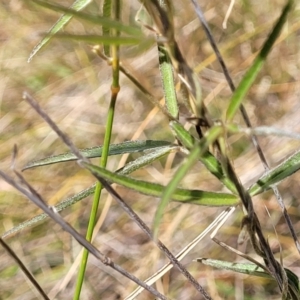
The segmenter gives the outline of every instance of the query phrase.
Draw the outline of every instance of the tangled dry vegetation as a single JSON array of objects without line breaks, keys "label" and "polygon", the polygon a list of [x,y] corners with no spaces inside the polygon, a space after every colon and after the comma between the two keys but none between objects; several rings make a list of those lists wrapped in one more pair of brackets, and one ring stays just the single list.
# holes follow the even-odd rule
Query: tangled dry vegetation
[{"label": "tangled dry vegetation", "polygon": [[[0,16],[3,21],[0,29],[1,49],[0,112],[0,168],[10,173],[13,146],[17,144],[18,152],[15,164],[19,170],[29,161],[64,152],[68,150],[51,129],[21,97],[25,90],[33,95],[61,129],[69,135],[79,149],[103,144],[107,111],[110,97],[111,67],[93,52],[91,45],[83,42],[55,39],[28,64],[29,53],[45,32],[55,23],[59,14],[33,4],[29,1],[12,0],[0,2]],[[244,102],[253,126],[272,126],[296,132],[300,131],[299,107],[300,69],[300,13],[298,5],[290,14],[286,25]],[[223,24],[230,2],[201,1],[202,8],[234,81],[237,85],[255,58],[286,1],[236,1],[225,28]],[[48,219],[4,239],[31,272],[51,299],[72,299],[74,291],[81,247],[52,220]],[[105,191],[101,199],[93,244],[114,261],[139,278],[145,280],[166,263],[167,259]],[[175,8],[176,39],[188,63],[199,75],[204,101],[214,118],[219,119],[224,116],[231,94],[212,49],[190,1],[176,1]],[[242,260],[237,255],[223,249],[206,236],[181,262],[214,299],[279,299],[280,292],[275,282],[270,279],[242,275],[201,265],[194,260],[199,257],[209,257],[233,262]],[[120,80],[121,89],[117,102],[111,143],[115,144],[128,140],[145,139],[174,141],[167,118],[122,74]],[[178,252],[209,225],[224,208],[201,207],[190,204],[170,203],[165,211],[161,225],[159,238],[174,253]],[[89,173],[73,162],[27,170],[24,175],[50,206],[90,186],[95,180]],[[298,253],[273,193],[269,191],[254,198],[254,206],[263,227],[264,234],[277,258],[283,257],[285,267],[300,275]],[[136,288],[135,284],[90,256],[80,299],[122,299]],[[121,61],[158,100],[163,97],[158,65],[157,47],[137,52],[133,47],[121,47]],[[41,212],[21,194],[0,179],[0,234]],[[246,188],[265,171],[249,138],[243,134],[230,136],[228,143],[235,170]],[[35,290],[9,255],[0,248],[0,299],[38,299]],[[166,185],[186,156],[177,152],[133,173],[133,177]],[[196,291],[177,270],[174,268],[153,286],[171,299],[201,299]],[[258,139],[270,165],[274,166],[299,149],[299,140],[282,137],[266,136]],[[116,186],[117,191],[151,228],[158,201],[152,197],[141,195],[122,187]],[[299,174],[296,173],[280,184],[279,188],[296,232],[300,230],[299,217]],[[217,238],[259,260],[249,241],[237,246],[243,212],[239,208],[219,231]],[[201,164],[197,164],[186,175],[180,186],[213,191],[225,191],[220,183]],[[85,235],[92,202],[91,196],[64,210],[61,214],[69,224]],[[67,32],[100,34],[102,29],[75,18],[66,28]],[[122,6],[122,22],[131,24],[141,4],[137,1],[130,1]],[[114,171],[139,154],[109,156],[107,168]],[[94,1],[83,11],[101,14],[101,1]],[[150,293],[143,292],[139,299],[154,299]],[[238,113],[234,120],[238,124],[244,124]],[[73,1],[65,1],[64,5],[71,5]],[[146,35],[153,34],[144,29]]]}]

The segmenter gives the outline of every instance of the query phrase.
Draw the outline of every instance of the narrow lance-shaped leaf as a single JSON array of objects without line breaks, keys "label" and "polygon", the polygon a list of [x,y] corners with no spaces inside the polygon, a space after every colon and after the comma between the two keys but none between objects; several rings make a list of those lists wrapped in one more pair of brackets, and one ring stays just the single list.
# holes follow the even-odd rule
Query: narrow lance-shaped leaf
[{"label": "narrow lance-shaped leaf", "polygon": [[[210,192],[198,190],[176,189],[173,194],[171,198],[173,201],[189,203],[200,205],[211,206],[230,206],[238,204],[239,200],[237,196],[231,194]],[[152,183],[127,177],[128,176],[119,175],[97,166],[83,162],[82,164],[89,170],[93,173],[97,174],[106,180],[110,182],[116,183],[140,193],[157,197],[161,196],[165,188],[165,186],[156,183]]]},{"label": "narrow lance-shaped leaf", "polygon": [[[271,275],[267,273],[260,267],[252,263],[239,263],[233,262],[235,263],[220,260],[203,258],[199,258],[197,261],[209,266],[224,270],[228,270],[239,273],[250,275],[272,279],[275,279]],[[289,292],[289,299],[299,299],[300,293],[299,284],[299,280],[298,276],[288,269],[284,268],[288,278]]]},{"label": "narrow lance-shaped leaf", "polygon": [[[70,15],[77,18],[88,22],[94,24],[109,28],[112,28],[130,35],[141,36],[142,32],[139,27],[134,26],[126,25],[119,21],[110,18],[110,15],[104,16],[95,15],[91,14],[84,13],[77,10],[73,7],[71,8],[67,8],[61,5],[56,4],[48,2],[37,0],[31,0],[39,5],[50,9],[56,11]],[[109,32],[104,32],[104,35],[109,35]]]},{"label": "narrow lance-shaped leaf", "polygon": [[276,185],[277,184],[286,178],[290,176],[296,172],[300,169],[300,151],[298,151],[283,162],[273,169],[269,171],[260,177],[255,184],[252,185],[249,189],[249,193],[253,196],[261,193],[271,188],[272,185]]},{"label": "narrow lance-shaped leaf", "polygon": [[[141,152],[143,151],[166,146],[170,146],[170,142],[162,141],[146,140],[142,141],[136,140],[138,141],[128,141],[118,144],[111,144],[109,148],[109,156],[128,153]],[[65,153],[58,155],[52,156],[42,159],[30,162],[22,169],[25,170],[31,168],[57,163],[75,160],[78,158],[72,153],[68,152],[69,153]],[[81,154],[86,157],[89,158],[101,157],[102,153],[102,146],[90,148],[80,150]]]},{"label": "narrow lance-shaped leaf", "polygon": [[175,84],[174,80],[173,69],[170,59],[166,50],[163,46],[158,46],[159,58],[159,64],[162,82],[165,100],[166,102],[167,109],[171,115],[175,118],[178,118],[179,110],[178,108],[177,97],[175,89]]},{"label": "narrow lance-shaped leaf", "polygon": [[[208,131],[203,139],[198,143],[196,143],[188,156],[186,160],[178,169],[164,190],[154,218],[153,227],[154,236],[157,236],[158,228],[159,224],[161,220],[165,209],[170,199],[174,199],[174,194],[177,187],[186,174],[200,157],[206,152],[208,148],[220,135],[224,128],[217,126],[215,126]],[[230,205],[226,204],[226,199],[218,199],[221,200],[222,206]]]},{"label": "narrow lance-shaped leaf", "polygon": [[252,85],[269,53],[281,31],[281,30],[284,25],[286,21],[288,12],[291,10],[293,1],[288,1],[287,5],[284,8],[279,18],[270,35],[267,39],[262,48],[260,52],[254,61],[254,62],[250,68],[246,73],[242,80],[235,91],[231,99],[226,115],[227,122],[230,122],[239,108],[246,94]]},{"label": "narrow lance-shaped leaf", "polygon": [[[86,189],[73,196],[66,199],[61,202],[55,206],[56,211],[59,212],[72,205],[86,198],[94,193],[96,184],[93,185],[93,186]],[[30,227],[39,222],[49,217],[46,213],[43,213],[21,223],[9,230],[5,232],[2,236],[2,238],[3,238],[18,232],[26,228]]]},{"label": "narrow lance-shaped leaf", "polygon": [[266,273],[263,269],[255,264],[251,263],[238,263],[234,262],[234,263],[230,262],[213,259],[203,258],[199,258],[195,260],[205,265],[212,266],[212,267],[224,270],[228,270],[240,273],[257,276],[261,277],[272,278],[270,274]]},{"label": "narrow lance-shaped leaf", "polygon": [[[239,203],[239,199],[234,196],[229,194],[213,193],[197,191],[183,190],[176,195],[179,201],[189,201],[187,202],[203,205],[210,205],[207,201],[210,200],[212,205],[218,205],[218,206],[222,205],[222,201],[218,204],[218,200],[223,199],[229,206],[234,205]],[[163,148],[157,149],[129,163],[121,169],[116,172],[119,174],[128,174],[150,163],[168,153],[176,148],[170,146],[169,149]],[[88,188],[73,196],[66,199],[57,205],[55,207],[58,212],[84,199],[95,192],[95,183],[92,187]],[[38,222],[48,217],[48,214],[41,214],[18,225],[5,233],[4,233],[2,237],[5,237],[17,232],[28,227],[32,226]],[[103,176],[105,179],[118,183],[127,187],[131,188],[130,184],[124,183],[123,181],[113,180],[111,176]],[[164,186],[159,186],[159,191],[154,191],[147,193],[156,196],[160,193],[162,193]],[[141,181],[135,180],[126,177],[124,177],[130,181],[135,181],[134,184],[139,185]],[[105,171],[114,177],[114,179],[116,178],[115,174],[103,169],[105,173]],[[150,190],[152,186],[156,184],[150,184]],[[200,199],[201,197],[205,198],[204,201]],[[145,193],[145,190],[141,191]],[[117,176],[119,179],[121,178]]]},{"label": "narrow lance-shaped leaf", "polygon": [[[176,150],[179,146],[168,146],[164,147],[158,148],[153,151],[149,152],[133,161],[132,161],[127,164],[122,168],[116,171],[119,174],[125,175],[134,172],[134,171],[143,167],[164,156],[172,151]],[[96,184],[93,185],[93,186],[82,191],[75,195],[64,200],[55,206],[55,210],[59,212],[70,206],[86,198],[94,193]],[[10,230],[6,232],[2,235],[3,238],[19,231],[28,227],[30,227],[48,217],[48,214],[43,213],[21,223]]]},{"label": "narrow lance-shaped leaf", "polygon": [[[69,14],[66,14],[61,17],[53,26],[49,31],[47,35],[35,46],[30,55],[28,59],[28,62],[30,62],[37,52],[49,42],[53,35],[54,35],[59,31],[71,20],[73,16]],[[91,3],[91,0],[77,0],[72,4],[71,8],[75,10],[76,11],[80,11],[90,3]]]},{"label": "narrow lance-shaped leaf", "polygon": [[173,22],[173,16],[172,1],[161,1],[160,4],[166,5],[166,9],[161,9],[160,5],[158,1],[143,1],[144,8],[146,9],[148,13],[151,17],[155,25],[156,30],[162,38],[161,40],[172,62],[172,64],[182,82],[185,84],[190,93],[189,92],[190,97],[187,99],[189,100],[187,108],[191,110],[191,112],[197,116],[201,116],[202,112],[202,94],[198,76],[196,75],[186,62],[186,61],[175,39],[175,30]]}]

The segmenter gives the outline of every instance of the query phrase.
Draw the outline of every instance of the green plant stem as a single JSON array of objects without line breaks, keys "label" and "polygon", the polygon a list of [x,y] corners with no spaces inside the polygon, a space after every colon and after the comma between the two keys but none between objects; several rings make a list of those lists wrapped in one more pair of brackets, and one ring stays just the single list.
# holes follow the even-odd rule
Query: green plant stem
[{"label": "green plant stem", "polygon": [[[112,74],[111,99],[109,107],[104,140],[102,156],[100,160],[100,166],[104,168],[106,167],[109,150],[109,145],[110,145],[114,115],[115,107],[118,93],[120,89],[119,84],[119,48],[116,44],[111,46],[112,56]],[[91,241],[96,221],[97,213],[102,189],[102,185],[99,181],[96,186],[88,227],[86,237],[87,241]],[[84,249],[76,285],[76,289],[74,295],[74,300],[79,300],[86,269],[89,252],[85,249]],[[120,16],[120,0],[114,0],[114,7],[115,19],[118,20]],[[113,30],[113,35],[118,38],[119,35],[119,31]]]},{"label": "green plant stem", "polygon": [[[106,167],[108,155],[108,150],[110,142],[112,130],[113,121],[114,117],[114,111],[117,95],[112,95],[109,109],[108,114],[106,129],[103,148],[103,155],[100,161],[100,166],[104,168]],[[96,221],[97,214],[101,193],[102,189],[102,185],[98,182],[96,185],[90,217],[86,236],[86,240],[91,241]],[[77,281],[76,288],[73,299],[79,299],[80,294],[84,278],[89,252],[85,249],[84,249],[82,257],[79,271]]]}]

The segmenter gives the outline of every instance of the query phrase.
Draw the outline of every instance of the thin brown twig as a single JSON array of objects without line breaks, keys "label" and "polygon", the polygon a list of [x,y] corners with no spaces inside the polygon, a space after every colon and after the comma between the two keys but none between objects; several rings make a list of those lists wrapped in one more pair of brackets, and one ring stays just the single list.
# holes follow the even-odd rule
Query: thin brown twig
[{"label": "thin brown twig", "polygon": [[7,252],[15,261],[24,273],[27,278],[33,285],[42,297],[43,299],[50,300],[42,288],[31,273],[26,267],[16,254],[4,240],[0,237],[0,243],[2,246]]}]

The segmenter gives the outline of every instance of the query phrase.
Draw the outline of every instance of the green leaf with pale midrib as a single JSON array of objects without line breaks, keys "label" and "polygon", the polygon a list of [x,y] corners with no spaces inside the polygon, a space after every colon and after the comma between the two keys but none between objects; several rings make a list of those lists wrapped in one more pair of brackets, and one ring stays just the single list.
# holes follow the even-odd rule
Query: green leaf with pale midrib
[{"label": "green leaf with pale midrib", "polygon": [[255,264],[251,263],[239,263],[233,262],[235,263],[214,259],[202,258],[198,258],[197,261],[202,263],[203,264],[224,270],[228,270],[244,274],[270,278],[272,277],[267,273],[260,267]]},{"label": "green leaf with pale midrib", "polygon": [[[272,279],[275,280],[271,275],[267,273],[260,267],[255,264],[251,263],[239,263],[233,262],[235,263],[220,260],[203,258],[199,258],[197,261],[209,266],[224,270],[228,270],[239,273],[250,275]],[[299,285],[299,279],[297,275],[290,270],[284,267],[284,269],[288,278],[289,289],[290,297],[287,299],[299,299],[300,294]]]},{"label": "green leaf with pale midrib", "polygon": [[[109,155],[115,155],[129,153],[140,152],[152,149],[171,145],[171,143],[164,141],[158,141],[150,140],[140,141],[128,141],[118,144],[111,144],[109,148]],[[23,169],[24,170],[35,167],[47,165],[56,163],[70,161],[78,159],[73,153],[68,152],[63,154],[53,156],[31,162],[26,165]],[[102,151],[102,146],[90,148],[80,150],[81,154],[86,157],[89,158],[101,157]]]},{"label": "green leaf with pale midrib", "polygon": [[272,185],[275,185],[279,183],[286,178],[290,176],[296,172],[300,169],[300,151],[298,151],[276,167],[272,169],[265,174],[264,174],[258,179],[256,183],[252,185],[249,189],[249,193],[253,196],[261,193],[271,188]]},{"label": "green leaf with pale midrib", "polygon": [[[66,13],[61,16],[55,24],[51,27],[49,31],[43,39],[37,44],[29,55],[28,61],[29,63],[32,59],[50,40],[55,35],[67,25],[74,16],[92,23],[103,26],[106,28],[113,28],[125,33],[130,34],[136,38],[130,38],[122,37],[117,40],[112,37],[108,36],[100,36],[92,38],[93,37],[86,38],[86,41],[91,43],[112,44],[138,44],[141,40],[142,34],[141,30],[137,27],[125,25],[120,22],[99,16],[91,15],[78,12],[83,9],[92,2],[89,0],[77,0],[72,4],[71,8],[67,8],[59,5],[37,0],[32,0],[37,4],[55,11]],[[83,41],[85,39],[81,36],[77,36],[65,35],[64,38],[70,38],[79,40]]]},{"label": "green leaf with pale midrib", "polygon": [[175,84],[172,64],[168,54],[166,50],[163,46],[158,46],[159,62],[159,67],[161,75],[164,94],[166,105],[168,111],[174,118],[178,118],[179,110],[177,101],[177,97],[175,88]]},{"label": "green leaf with pale midrib", "polygon": [[[49,31],[47,35],[36,45],[30,54],[28,60],[28,62],[30,62],[37,52],[48,43],[53,36],[65,26],[66,26],[71,19],[72,19],[72,15],[68,14],[67,15],[63,15],[52,27]],[[71,8],[77,11],[81,10],[88,5],[91,1],[92,0],[77,0],[72,4]],[[35,2],[41,4],[42,1],[37,1]]]},{"label": "green leaf with pale midrib", "polygon": [[[82,164],[93,173],[93,172],[97,174],[107,181],[111,182],[116,183],[140,193],[160,198],[165,188],[165,186],[156,183],[152,183],[140,180],[135,179],[125,176],[119,175],[97,166],[83,162]],[[231,194],[210,192],[198,190],[176,189],[174,193],[171,198],[174,201],[182,202],[191,203],[199,205],[212,206],[230,206],[238,204],[240,202],[239,198]]]},{"label": "green leaf with pale midrib", "polygon": [[[164,156],[172,151],[176,151],[178,146],[169,145],[171,146],[160,147],[144,155],[139,157],[133,161],[129,162],[122,168],[116,171],[119,174],[125,175],[134,172],[134,171],[143,167]],[[77,194],[64,200],[55,206],[55,207],[58,212],[72,205],[94,193],[96,184],[93,185],[93,186],[80,192]],[[43,214],[38,215],[31,219],[21,223],[13,228],[2,235],[3,238],[19,231],[28,227],[32,226],[36,223],[48,217],[44,212]]]},{"label": "green leaf with pale midrib", "polygon": [[[94,193],[96,184],[93,185],[93,186],[82,191],[75,195],[64,200],[55,206],[56,211],[59,212],[68,207],[86,198]],[[34,217],[19,224],[6,232],[2,235],[2,239],[3,238],[10,235],[15,233],[21,230],[32,226],[38,222],[39,222],[49,217],[45,212]]]},{"label": "green leaf with pale midrib", "polygon": [[81,19],[91,23],[109,28],[113,28],[121,32],[123,32],[130,35],[141,36],[142,32],[140,28],[136,26],[124,25],[122,22],[105,17],[104,17],[97,15],[89,14],[81,12],[80,12],[74,8],[72,9],[56,4],[37,0],[32,1],[42,6],[50,9],[56,11],[64,13],[67,15]]}]

